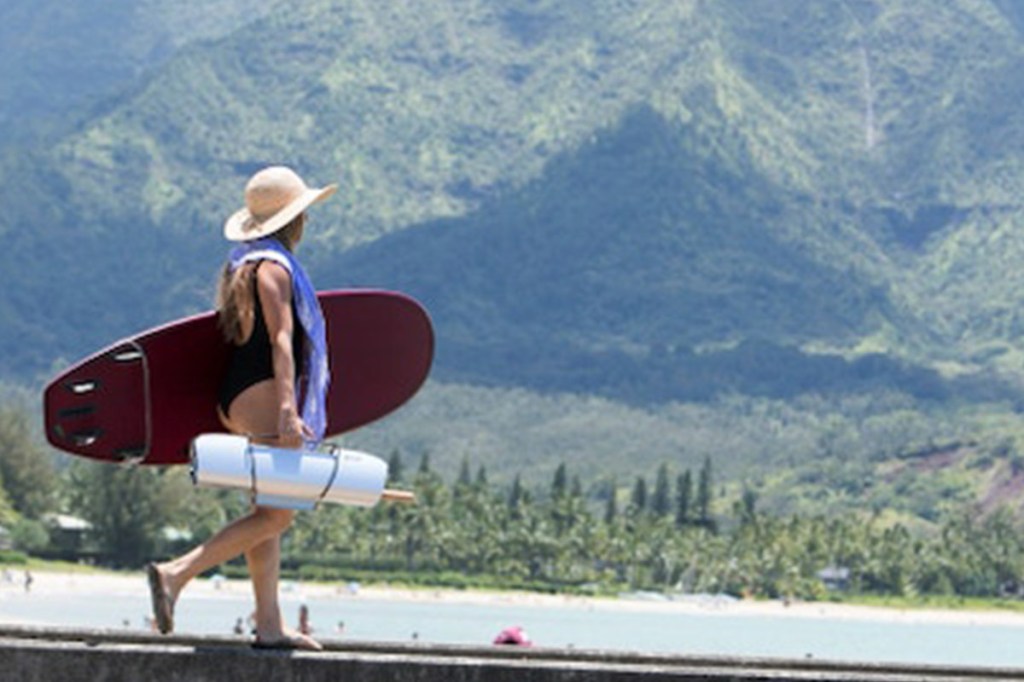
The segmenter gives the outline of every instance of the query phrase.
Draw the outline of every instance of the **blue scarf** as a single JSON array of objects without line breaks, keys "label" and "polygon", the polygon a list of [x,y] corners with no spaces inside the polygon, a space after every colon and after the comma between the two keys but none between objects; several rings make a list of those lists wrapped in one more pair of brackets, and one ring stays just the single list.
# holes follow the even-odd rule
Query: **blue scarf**
[{"label": "blue scarf", "polygon": [[307,370],[307,378],[301,415],[303,420],[316,436],[316,442],[322,441],[326,428],[326,397],[330,378],[326,340],[326,328],[315,290],[307,274],[292,253],[273,237],[267,237],[249,242],[243,242],[229,252],[229,267],[232,272],[243,264],[265,260],[273,261],[281,265],[290,273],[292,280],[294,309],[307,339],[305,346],[304,366]]}]

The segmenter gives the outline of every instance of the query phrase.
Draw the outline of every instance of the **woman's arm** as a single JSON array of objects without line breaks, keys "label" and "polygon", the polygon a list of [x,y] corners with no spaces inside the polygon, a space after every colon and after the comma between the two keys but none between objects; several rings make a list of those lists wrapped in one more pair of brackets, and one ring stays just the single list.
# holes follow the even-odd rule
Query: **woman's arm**
[{"label": "woman's arm", "polygon": [[272,363],[274,372],[275,392],[279,407],[278,430],[279,443],[285,447],[301,447],[304,436],[310,438],[312,434],[299,415],[295,391],[294,360],[293,353],[297,351],[292,346],[294,320],[291,307],[292,287],[290,274],[283,266],[271,261],[265,261],[257,271],[257,284],[272,351]]}]

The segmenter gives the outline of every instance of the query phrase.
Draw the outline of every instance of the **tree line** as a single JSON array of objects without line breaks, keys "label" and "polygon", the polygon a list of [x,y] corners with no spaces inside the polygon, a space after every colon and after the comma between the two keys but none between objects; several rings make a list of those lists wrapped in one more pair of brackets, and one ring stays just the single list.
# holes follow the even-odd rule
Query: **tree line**
[{"label": "tree line", "polygon": [[[606,478],[585,490],[580,478],[563,462],[548,485],[526,486],[518,475],[509,484],[492,484],[483,465],[475,469],[466,458],[450,483],[432,468],[428,454],[409,472],[398,450],[390,456],[390,485],[416,491],[417,505],[379,505],[371,509],[330,506],[298,515],[282,546],[285,573],[306,579],[385,579],[437,585],[499,587],[575,593],[613,593],[625,590],[728,594],[748,597],[824,599],[836,588],[854,594],[996,597],[1024,595],[1024,541],[1019,520],[1006,510],[979,517],[968,508],[948,516],[929,532],[892,522],[875,512],[780,517],[758,509],[758,492],[748,487],[731,499],[718,493],[710,457],[697,470],[673,473],[665,463],[650,478],[640,475],[627,482]],[[23,414],[0,408],[0,523],[11,530],[16,549],[46,556],[59,550],[45,519],[56,510],[78,516],[92,524],[90,539],[77,556],[108,565],[131,567],[206,538],[248,506],[241,493],[193,489],[183,468],[123,467],[74,459],[58,471],[30,433]],[[228,574],[244,572],[243,562],[220,567]],[[187,529],[187,535],[168,535],[167,528]]]},{"label": "tree line", "polygon": [[658,468],[652,490],[642,475],[625,487],[609,480],[589,497],[564,465],[559,466],[548,489],[526,490],[516,478],[509,486],[490,485],[482,467],[471,477],[467,461],[451,485],[429,467],[429,457],[406,479],[397,454],[392,456],[392,471],[418,494],[417,506],[379,506],[369,511],[335,507],[300,517],[285,543],[285,563],[307,577],[343,578],[357,570],[383,569],[420,582],[443,578],[454,584],[476,584],[570,592],[639,590],[720,593],[749,597],[823,599],[834,589],[856,594],[995,597],[1021,594],[1024,583],[1024,547],[1018,519],[1005,510],[981,518],[968,510],[952,515],[931,533],[914,532],[908,525],[888,523],[877,513],[778,517],[757,510],[757,492],[748,488],[721,510],[709,458],[695,475],[689,470],[672,477],[666,464]]}]

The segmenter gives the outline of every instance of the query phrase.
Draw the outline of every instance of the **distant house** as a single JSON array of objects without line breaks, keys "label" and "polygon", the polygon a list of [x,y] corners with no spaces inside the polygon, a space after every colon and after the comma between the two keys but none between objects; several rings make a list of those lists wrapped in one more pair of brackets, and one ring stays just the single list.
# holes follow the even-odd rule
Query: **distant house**
[{"label": "distant house", "polygon": [[88,552],[87,548],[92,526],[87,520],[64,514],[51,513],[43,516],[42,520],[49,532],[51,553],[58,557],[68,559],[76,559]]},{"label": "distant house", "polygon": [[819,571],[816,576],[820,579],[827,589],[837,591],[844,591],[849,587],[850,573],[850,569],[843,567],[829,566]]}]

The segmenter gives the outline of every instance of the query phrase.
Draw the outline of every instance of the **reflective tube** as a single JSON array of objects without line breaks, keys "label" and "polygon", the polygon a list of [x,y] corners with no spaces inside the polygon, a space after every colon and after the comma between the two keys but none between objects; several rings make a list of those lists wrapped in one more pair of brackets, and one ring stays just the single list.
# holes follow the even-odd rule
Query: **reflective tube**
[{"label": "reflective tube", "polygon": [[204,434],[193,440],[191,451],[191,477],[196,486],[248,490],[257,505],[297,509],[312,509],[321,501],[354,506],[373,506],[380,500],[387,477],[387,464],[380,458],[354,450],[338,449],[327,451],[279,448],[253,443],[243,436],[223,434]]}]

